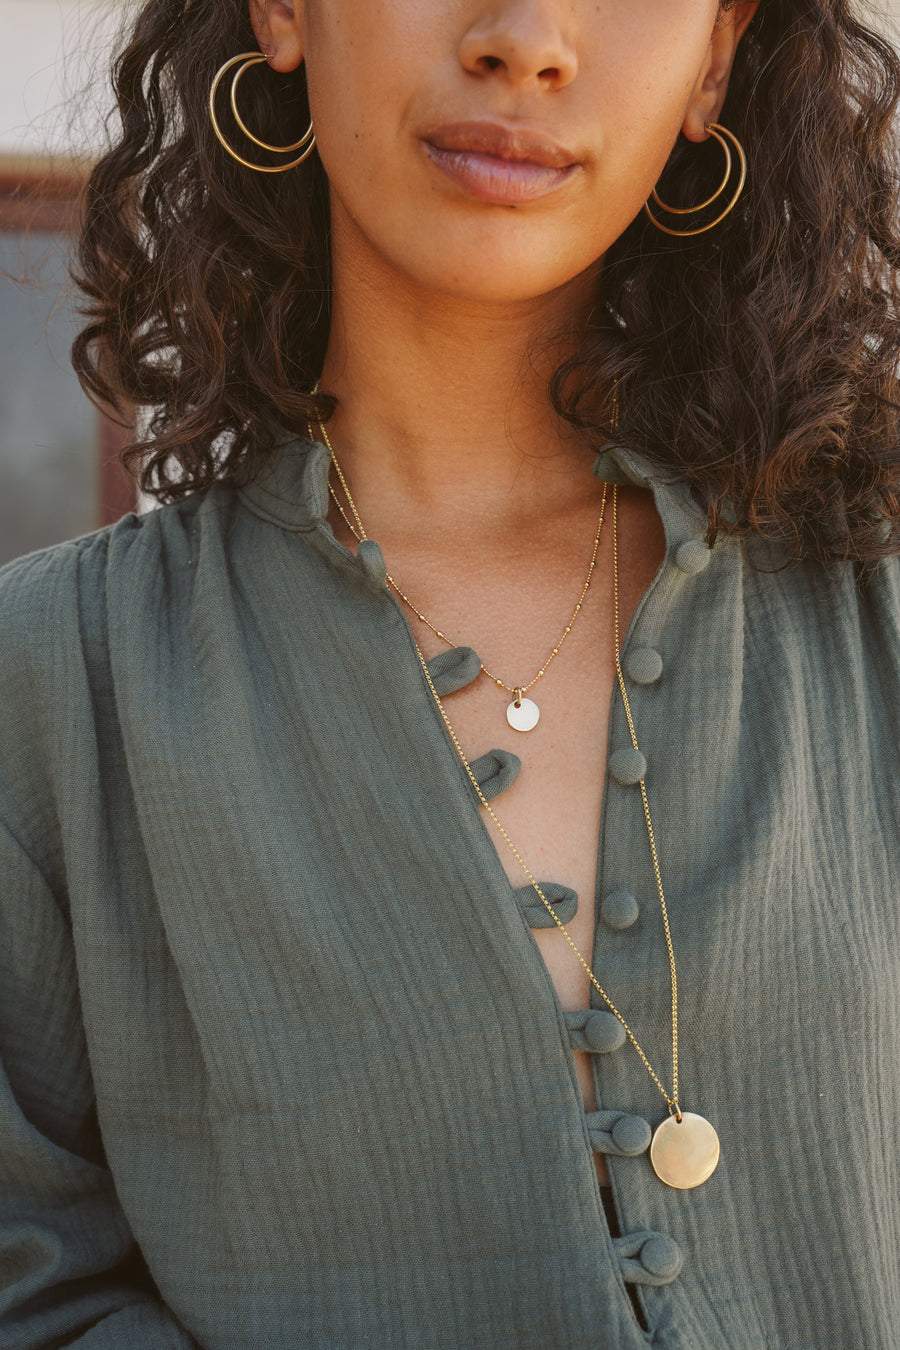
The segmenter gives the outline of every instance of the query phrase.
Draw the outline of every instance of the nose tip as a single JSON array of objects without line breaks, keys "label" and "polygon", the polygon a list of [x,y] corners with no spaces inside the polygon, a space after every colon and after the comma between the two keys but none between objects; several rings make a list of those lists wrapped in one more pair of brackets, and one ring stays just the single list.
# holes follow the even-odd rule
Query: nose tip
[{"label": "nose tip", "polygon": [[525,82],[533,76],[542,85],[560,86],[566,82],[558,66],[548,66],[534,72],[522,69],[523,63],[507,61],[495,55],[486,55],[478,58],[474,64],[476,69],[481,73],[487,74],[500,71],[506,74],[516,83]]},{"label": "nose tip", "polygon": [[546,0],[521,0],[515,3],[493,9],[490,15],[484,16],[467,31],[460,45],[460,62],[468,72],[484,77],[501,77],[516,85],[534,84],[553,90],[562,88],[573,81],[577,73],[577,56],[553,11],[555,7]]}]

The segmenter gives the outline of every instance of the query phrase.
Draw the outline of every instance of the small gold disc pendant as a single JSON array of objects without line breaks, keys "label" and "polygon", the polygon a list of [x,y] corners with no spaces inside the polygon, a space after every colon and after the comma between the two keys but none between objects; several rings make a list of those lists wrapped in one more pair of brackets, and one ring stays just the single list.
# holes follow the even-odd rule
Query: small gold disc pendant
[{"label": "small gold disc pendant", "polygon": [[720,1155],[720,1144],[716,1131],[708,1121],[698,1114],[683,1111],[680,1122],[675,1115],[671,1115],[659,1125],[653,1135],[650,1150],[650,1160],[657,1175],[665,1184],[677,1189],[691,1189],[699,1186],[709,1179],[717,1167]]},{"label": "small gold disc pendant", "polygon": [[540,711],[537,705],[531,700],[520,695],[507,707],[506,713],[507,721],[512,728],[520,732],[529,732],[539,723]]}]

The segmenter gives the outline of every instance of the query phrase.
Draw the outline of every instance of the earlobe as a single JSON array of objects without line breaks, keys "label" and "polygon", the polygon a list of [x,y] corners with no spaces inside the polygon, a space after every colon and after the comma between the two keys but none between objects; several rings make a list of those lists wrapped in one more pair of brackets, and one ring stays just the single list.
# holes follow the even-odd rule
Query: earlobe
[{"label": "earlobe", "polygon": [[304,20],[303,7],[299,0],[249,0],[250,19],[261,50],[266,56],[272,69],[284,73],[296,70],[304,60],[303,24]]},{"label": "earlobe", "polygon": [[718,17],[711,38],[706,58],[693,91],[682,129],[686,138],[696,143],[707,139],[706,125],[717,122],[726,97],[730,75],[739,45],[757,10],[759,0],[743,0]]}]

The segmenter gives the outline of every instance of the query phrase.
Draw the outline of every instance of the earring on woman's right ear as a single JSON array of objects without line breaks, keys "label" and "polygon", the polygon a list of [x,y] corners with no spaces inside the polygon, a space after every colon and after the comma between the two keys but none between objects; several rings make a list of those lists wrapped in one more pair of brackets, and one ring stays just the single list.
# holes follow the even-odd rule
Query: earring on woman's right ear
[{"label": "earring on woman's right ear", "polygon": [[649,201],[644,204],[644,210],[651,221],[661,232],[677,237],[690,237],[705,233],[721,223],[733,210],[743,191],[747,176],[747,161],[743,147],[734,133],[719,124],[706,124],[705,128],[719,143],[725,152],[725,172],[719,187],[707,200],[696,206],[681,208],[673,207],[662,201],[654,188],[651,199],[663,212],[673,216],[694,215],[711,207],[726,191],[732,176],[733,163],[729,141],[737,153],[740,169],[739,180],[732,196],[724,210],[711,222],[694,229],[675,229],[662,224],[656,217],[651,209]]},{"label": "earring on woman's right ear", "polygon": [[[312,121],[303,137],[295,144],[288,146],[273,146],[256,137],[245,124],[237,105],[237,89],[248,67],[269,61],[269,56],[254,52],[240,54],[226,62],[216,74],[210,92],[208,104],[209,115],[215,135],[228,154],[241,165],[256,172],[269,174],[285,172],[303,163],[312,153],[316,145],[316,137]],[[215,107],[216,98],[220,84],[227,72],[241,63],[240,68],[233,77],[230,95],[230,105],[237,126],[250,141],[264,151],[274,154],[291,154],[302,149],[302,154],[287,164],[271,167],[256,164],[240,155],[229,143],[221,129]]]}]

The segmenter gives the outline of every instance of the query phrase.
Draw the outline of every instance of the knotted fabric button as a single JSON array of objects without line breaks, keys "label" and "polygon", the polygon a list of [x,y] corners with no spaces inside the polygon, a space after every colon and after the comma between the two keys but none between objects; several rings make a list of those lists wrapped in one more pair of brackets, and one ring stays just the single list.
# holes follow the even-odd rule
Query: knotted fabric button
[{"label": "knotted fabric button", "polygon": [[677,1275],[683,1263],[683,1258],[678,1244],[670,1237],[664,1234],[655,1234],[644,1242],[640,1250],[639,1257],[642,1265],[649,1275],[664,1280],[671,1280]]},{"label": "knotted fabric button", "polygon": [[634,1115],[622,1115],[614,1124],[611,1131],[613,1140],[622,1153],[627,1156],[634,1156],[643,1153],[649,1146],[652,1135],[651,1129],[648,1122],[641,1117]]},{"label": "knotted fabric button", "polygon": [[[515,894],[524,914],[529,927],[533,929],[547,929],[556,927],[552,916],[531,884],[516,889]],[[541,881],[540,886],[543,893],[561,922],[565,924],[570,923],[577,913],[578,897],[575,891],[558,883]]]},{"label": "knotted fabric button", "polygon": [[639,906],[635,897],[627,892],[622,890],[610,892],[603,900],[600,909],[601,918],[606,925],[615,931],[623,931],[633,925],[639,917]]},{"label": "knotted fabric button", "polygon": [[469,647],[454,647],[438,654],[427,662],[428,671],[439,697],[443,698],[471,684],[481,672],[481,663],[476,653]]},{"label": "knotted fabric button", "polygon": [[703,540],[693,539],[684,542],[677,549],[674,558],[675,564],[684,574],[693,575],[701,573],[709,564],[712,552]]},{"label": "knotted fabric button", "polygon": [[652,1133],[649,1123],[642,1117],[619,1111],[602,1110],[586,1114],[585,1119],[592,1148],[597,1152],[622,1157],[633,1157],[642,1154],[649,1148]]},{"label": "knotted fabric button", "polygon": [[632,681],[640,685],[648,685],[657,681],[662,674],[663,664],[660,654],[654,649],[647,647],[637,647],[628,652],[624,658],[625,671]]},{"label": "knotted fabric button", "polygon": [[563,1013],[569,1036],[569,1042],[572,1049],[578,1051],[599,1054],[611,1053],[624,1045],[626,1036],[623,1026],[613,1014],[602,1010],[583,1009]]},{"label": "knotted fabric button", "polygon": [[615,780],[622,785],[634,785],[646,777],[647,763],[643,754],[632,746],[628,746],[615,751],[609,758],[608,765],[610,773]]},{"label": "knotted fabric button", "polygon": [[495,749],[469,763],[471,770],[486,800],[490,802],[510,786],[516,779],[521,769],[521,762],[518,757],[510,752],[500,749]]},{"label": "knotted fabric button", "polygon": [[584,1035],[588,1048],[595,1053],[609,1053],[622,1047],[627,1039],[623,1024],[611,1013],[600,1010],[590,1012],[584,1026]]},{"label": "knotted fabric button", "polygon": [[358,564],[369,579],[379,587],[385,587],[387,574],[385,560],[381,549],[377,542],[371,539],[363,539],[359,543],[357,551],[357,560]]},{"label": "knotted fabric button", "polygon": [[627,1283],[658,1287],[672,1282],[682,1270],[684,1257],[679,1246],[670,1236],[647,1230],[641,1230],[612,1239],[617,1256],[623,1278]]}]

